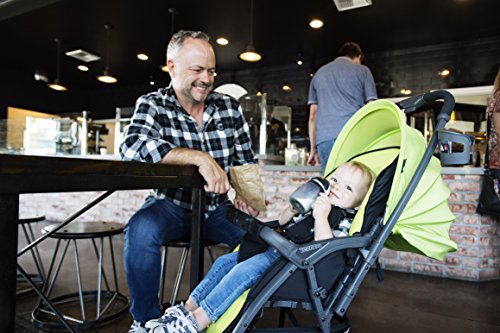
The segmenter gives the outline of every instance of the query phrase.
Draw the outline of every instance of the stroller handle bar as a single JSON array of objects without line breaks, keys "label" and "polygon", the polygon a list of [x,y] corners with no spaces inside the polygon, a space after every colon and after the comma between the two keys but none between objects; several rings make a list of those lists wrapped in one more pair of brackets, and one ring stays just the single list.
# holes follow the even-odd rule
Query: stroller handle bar
[{"label": "stroller handle bar", "polygon": [[[344,237],[311,242],[302,244],[295,244],[271,228],[276,225],[274,221],[268,222],[263,222],[237,209],[233,205],[228,205],[228,209],[227,216],[229,221],[251,234],[258,237],[268,245],[273,247],[283,256],[298,267],[304,270],[307,266],[315,264],[323,258],[331,253],[347,249],[353,249],[365,247],[372,241],[370,237],[358,235],[354,237]],[[301,251],[304,255],[300,255]]]},{"label": "stroller handle bar", "polygon": [[442,108],[438,116],[438,119],[444,118],[446,124],[449,119],[454,106],[455,102],[453,95],[447,91],[443,90],[438,90],[426,93],[409,98],[396,103],[399,108],[403,109],[406,114],[412,114],[419,111],[420,108],[429,104],[430,103],[439,99],[443,99],[444,103]]}]

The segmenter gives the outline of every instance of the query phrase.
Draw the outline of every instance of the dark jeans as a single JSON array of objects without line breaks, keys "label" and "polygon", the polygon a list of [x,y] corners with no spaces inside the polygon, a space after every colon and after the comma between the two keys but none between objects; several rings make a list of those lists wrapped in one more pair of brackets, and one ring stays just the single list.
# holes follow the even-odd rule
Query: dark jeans
[{"label": "dark jeans", "polygon": [[[190,234],[191,230],[191,212],[177,206],[169,200],[149,197],[141,208],[133,215],[125,228],[124,235],[124,258],[126,275],[131,297],[131,306],[130,310],[134,320],[142,323],[160,316],[160,312],[158,295],[161,266],[161,247],[165,242],[177,239]],[[226,217],[227,205],[222,205],[207,215],[204,227],[205,238],[215,242],[225,243],[231,246],[237,245],[245,232],[229,222]]]}]

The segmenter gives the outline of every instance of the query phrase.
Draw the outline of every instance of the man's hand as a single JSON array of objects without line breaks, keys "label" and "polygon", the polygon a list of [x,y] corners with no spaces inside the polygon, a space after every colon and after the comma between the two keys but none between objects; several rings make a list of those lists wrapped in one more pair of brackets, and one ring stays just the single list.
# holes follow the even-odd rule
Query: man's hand
[{"label": "man's hand", "polygon": [[184,148],[174,148],[162,159],[162,163],[166,163],[182,165],[193,165],[197,166],[199,172],[207,184],[204,188],[206,192],[211,192],[221,194],[227,193],[231,187],[226,173],[208,153],[192,149]]},{"label": "man's hand", "polygon": [[238,209],[243,212],[253,217],[257,217],[258,216],[260,212],[254,209],[237,196],[236,196],[233,201],[233,205]]},{"label": "man's hand", "polygon": [[222,194],[228,192],[230,188],[230,184],[226,173],[215,161],[209,154],[205,154],[206,156],[205,161],[199,164],[198,170],[207,183],[204,187],[206,192],[210,192]]},{"label": "man's hand", "polygon": [[298,211],[293,208],[289,202],[284,209],[280,212],[279,216],[278,221],[280,225],[283,225],[289,222],[298,212]]},{"label": "man's hand", "polygon": [[310,152],[307,162],[307,165],[312,166],[316,166],[320,164],[319,156],[316,150]]}]

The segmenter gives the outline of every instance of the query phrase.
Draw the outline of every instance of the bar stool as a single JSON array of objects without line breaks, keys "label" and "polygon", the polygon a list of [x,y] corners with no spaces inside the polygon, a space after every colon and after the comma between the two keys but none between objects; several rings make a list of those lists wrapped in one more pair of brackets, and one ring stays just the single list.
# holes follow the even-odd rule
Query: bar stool
[{"label": "bar stool", "polygon": [[[57,240],[47,277],[48,282],[44,291],[46,295],[70,325],[77,330],[102,326],[111,322],[126,312],[129,306],[129,299],[119,291],[113,245],[112,236],[122,234],[124,226],[120,223],[104,222],[72,222],[49,237]],[[97,259],[97,290],[85,290],[82,286],[80,262],[77,243],[84,239],[90,239]],[[70,243],[73,243],[73,251],[75,260],[76,280],[78,288],[78,292],[68,293],[52,298],[50,296],[53,290]],[[32,312],[33,326],[47,330],[53,330],[63,328],[62,323],[55,318],[55,313],[48,308],[45,304],[40,302]],[[104,268],[104,238],[108,237],[114,290],[110,286]],[[44,228],[41,233],[47,233],[56,228],[57,223]],[[62,241],[64,241],[64,248],[56,266],[55,265],[59,250]],[[98,249],[96,239],[100,240]],[[105,288],[101,288],[104,281]],[[96,315],[90,315],[93,311]]]},{"label": "bar stool", "polygon": [[[31,255],[36,268],[37,273],[30,273],[29,276],[38,287],[42,289],[46,281],[46,276],[43,264],[37,247],[36,246],[30,250]],[[22,230],[27,243],[28,244],[32,243],[35,239],[32,224],[40,222],[46,220],[45,216],[42,215],[25,218],[20,218],[17,223],[21,226]],[[33,291],[31,287],[23,277],[21,274],[17,274],[16,296],[20,296],[29,293]]]},{"label": "bar stool", "polygon": [[[190,239],[188,235],[186,237],[164,243],[161,261],[162,262],[160,280],[160,287],[159,294],[160,306],[167,307],[176,304],[178,301],[178,294],[190,250]],[[179,266],[174,283],[169,303],[163,303],[164,295],[167,260],[168,248],[181,248],[182,250]],[[218,245],[223,246],[227,246],[222,243],[218,243],[206,240],[204,246],[207,249],[212,265],[215,259],[212,250],[212,246]]]}]

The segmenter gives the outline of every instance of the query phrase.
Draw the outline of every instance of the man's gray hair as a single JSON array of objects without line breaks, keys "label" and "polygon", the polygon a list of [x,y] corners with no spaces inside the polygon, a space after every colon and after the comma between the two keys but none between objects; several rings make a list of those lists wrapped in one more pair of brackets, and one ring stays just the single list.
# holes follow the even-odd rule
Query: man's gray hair
[{"label": "man's gray hair", "polygon": [[207,34],[201,31],[181,30],[174,34],[168,44],[167,51],[166,55],[167,59],[172,59],[182,45],[184,41],[188,38],[199,39],[204,41],[209,42],[210,38]]}]

